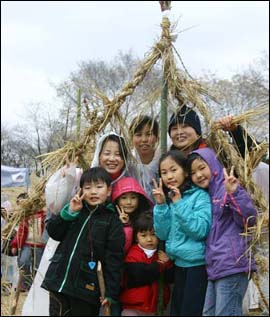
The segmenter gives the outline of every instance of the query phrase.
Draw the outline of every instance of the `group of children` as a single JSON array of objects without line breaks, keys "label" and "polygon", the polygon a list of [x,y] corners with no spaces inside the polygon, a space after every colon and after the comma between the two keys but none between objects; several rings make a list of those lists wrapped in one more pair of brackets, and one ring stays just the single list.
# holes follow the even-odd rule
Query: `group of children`
[{"label": "group of children", "polygon": [[[50,261],[49,267],[41,286],[50,292],[50,316],[97,316],[101,307],[111,306],[112,314],[126,316],[154,316],[157,312],[159,288],[158,284],[161,274],[165,275],[163,302],[164,309],[170,300],[170,288],[168,283],[173,282],[170,312],[171,316],[204,316],[242,315],[242,302],[251,272],[256,270],[254,261],[248,257],[248,239],[242,236],[245,226],[253,226],[256,220],[256,211],[249,196],[234,175],[233,167],[228,174],[219,161],[215,152],[206,146],[201,137],[200,120],[194,110],[185,106],[170,118],[168,131],[173,144],[172,149],[157,159],[156,150],[156,143],[158,139],[158,128],[152,123],[156,121],[146,116],[133,122],[131,131],[140,164],[137,170],[129,165],[128,155],[123,138],[112,133],[103,137],[98,146],[90,169],[84,171],[80,179],[80,188],[76,194],[58,215],[52,215],[46,224],[49,235],[60,243]],[[97,263],[101,261],[105,284],[105,297],[100,296],[100,285],[97,272]],[[165,251],[157,249],[159,240],[165,240]]]}]

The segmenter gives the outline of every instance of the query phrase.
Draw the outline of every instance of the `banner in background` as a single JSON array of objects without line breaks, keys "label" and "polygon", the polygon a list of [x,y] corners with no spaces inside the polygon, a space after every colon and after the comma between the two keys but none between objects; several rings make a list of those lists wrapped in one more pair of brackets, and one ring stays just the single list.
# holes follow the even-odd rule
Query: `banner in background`
[{"label": "banner in background", "polygon": [[17,168],[1,165],[1,187],[17,187],[26,186],[28,190],[28,188],[30,183],[29,170],[28,168]]}]

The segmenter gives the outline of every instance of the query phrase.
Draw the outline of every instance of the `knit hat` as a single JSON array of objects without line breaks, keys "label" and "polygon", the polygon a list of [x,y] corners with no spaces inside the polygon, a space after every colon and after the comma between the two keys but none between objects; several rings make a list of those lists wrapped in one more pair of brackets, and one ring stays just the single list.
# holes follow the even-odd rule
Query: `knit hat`
[{"label": "knit hat", "polygon": [[198,115],[195,111],[185,105],[181,107],[180,110],[172,115],[169,122],[168,130],[169,136],[172,127],[177,124],[180,123],[186,124],[190,126],[195,130],[198,135],[202,135],[201,126],[200,120]]}]

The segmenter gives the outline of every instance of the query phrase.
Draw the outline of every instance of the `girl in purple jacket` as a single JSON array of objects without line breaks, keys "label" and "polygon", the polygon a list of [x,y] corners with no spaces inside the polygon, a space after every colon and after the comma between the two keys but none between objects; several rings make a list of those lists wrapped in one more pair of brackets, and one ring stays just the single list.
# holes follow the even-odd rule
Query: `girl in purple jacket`
[{"label": "girl in purple jacket", "polygon": [[255,270],[255,266],[254,259],[250,258],[249,245],[249,238],[241,234],[245,232],[245,227],[253,226],[256,221],[256,211],[248,194],[233,174],[233,166],[228,176],[225,168],[220,163],[215,152],[209,148],[204,148],[192,152],[189,156],[188,162],[191,178],[194,184],[202,188],[209,190],[212,204],[212,226],[206,242],[206,265],[208,277],[208,283],[203,315],[206,316],[242,316],[242,303],[248,285],[249,273]]}]

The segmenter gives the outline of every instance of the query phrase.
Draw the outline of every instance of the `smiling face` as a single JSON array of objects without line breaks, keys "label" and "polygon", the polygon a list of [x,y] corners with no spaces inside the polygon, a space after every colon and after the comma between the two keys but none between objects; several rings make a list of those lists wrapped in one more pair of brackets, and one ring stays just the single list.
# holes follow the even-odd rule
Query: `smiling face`
[{"label": "smiling face", "polygon": [[139,196],[137,193],[129,192],[121,195],[118,200],[118,205],[124,209],[125,213],[130,214],[134,212],[138,207],[139,205]]},{"label": "smiling face", "polygon": [[157,137],[153,134],[153,129],[150,124],[146,124],[142,129],[134,133],[132,140],[135,147],[143,163],[148,163],[147,160],[151,160],[155,154],[155,150],[157,141]]},{"label": "smiling face", "polygon": [[157,248],[158,244],[158,239],[154,232],[154,229],[151,230],[141,231],[138,232],[136,237],[137,239],[138,244],[143,248],[147,249],[148,250],[153,250]]},{"label": "smiling face", "polygon": [[182,167],[176,163],[176,161],[169,156],[168,155],[160,164],[160,175],[162,179],[164,185],[168,188],[175,187],[179,188],[184,182],[186,177],[186,173]]},{"label": "smiling face", "polygon": [[208,165],[203,159],[199,158],[192,160],[191,169],[191,173],[190,171],[192,181],[194,184],[201,188],[208,189],[210,183],[211,177],[211,171]]},{"label": "smiling face", "polygon": [[85,183],[82,188],[82,193],[84,193],[84,200],[91,206],[96,206],[104,203],[110,195],[111,193],[111,186],[108,186],[104,181],[100,180],[97,180],[99,181]]},{"label": "smiling face", "polygon": [[190,126],[186,124],[180,123],[177,124],[173,126],[172,127],[170,133],[170,137],[173,144],[176,148],[183,151],[187,153],[192,149],[192,144],[193,144],[198,140],[198,136],[195,130]]},{"label": "smiling face", "polygon": [[104,145],[100,153],[99,158],[99,165],[105,169],[110,175],[113,175],[121,172],[125,164],[120,152],[119,145],[118,143],[112,140],[108,140]]}]

